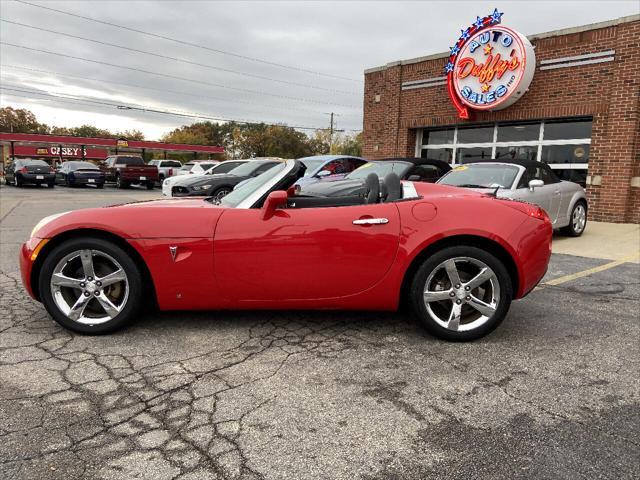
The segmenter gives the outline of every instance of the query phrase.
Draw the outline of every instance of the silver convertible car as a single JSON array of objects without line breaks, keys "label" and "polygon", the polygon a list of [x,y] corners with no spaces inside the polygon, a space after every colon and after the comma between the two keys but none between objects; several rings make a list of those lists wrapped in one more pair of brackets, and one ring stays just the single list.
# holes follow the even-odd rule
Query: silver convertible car
[{"label": "silver convertible car", "polygon": [[585,191],[579,184],[560,180],[546,163],[534,161],[512,161],[508,162],[485,161],[458,165],[436,183],[473,189],[486,192],[494,191],[497,197],[526,201],[542,207],[548,214],[555,229],[560,229],[564,233],[571,236],[580,236],[585,230],[587,219],[587,200]]}]

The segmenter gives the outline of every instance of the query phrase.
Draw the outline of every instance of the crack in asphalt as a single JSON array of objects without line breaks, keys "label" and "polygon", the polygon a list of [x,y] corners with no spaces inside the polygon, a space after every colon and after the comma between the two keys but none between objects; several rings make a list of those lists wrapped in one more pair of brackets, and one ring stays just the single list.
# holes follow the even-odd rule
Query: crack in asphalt
[{"label": "crack in asphalt", "polygon": [[[509,385],[518,377],[526,378],[526,372],[511,368],[494,379],[469,363],[456,352],[489,350],[482,342],[466,347],[431,340],[412,324],[392,313],[376,320],[354,313],[347,322],[298,312],[249,314],[238,325],[224,319],[212,338],[203,338],[199,326],[182,319],[179,338],[167,334],[161,322],[170,315],[159,313],[156,319],[144,318],[123,332],[106,337],[84,337],[64,330],[50,319],[41,305],[24,296],[17,272],[0,273],[0,378],[4,382],[0,397],[0,476],[4,478],[95,478],[147,478],[189,480],[204,478],[261,480],[280,477],[266,468],[264,454],[286,441],[293,446],[288,461],[312,464],[312,458],[298,453],[293,430],[286,439],[274,426],[272,415],[282,409],[282,392],[271,387],[281,382],[293,389],[301,380],[316,382],[319,389],[312,398],[331,409],[322,399],[323,389],[336,388],[363,405],[362,416],[376,408],[414,432],[393,439],[405,442],[414,459],[405,452],[379,450],[380,458],[370,458],[364,478],[424,478],[420,473],[400,475],[391,466],[401,458],[408,472],[444,464],[440,445],[419,432],[441,424],[490,436],[499,434],[501,428],[472,420],[458,409],[460,404],[493,389],[520,405],[525,412],[533,412],[550,421],[577,424],[586,431],[596,431],[632,448],[640,446],[636,439],[579,417],[574,410],[542,404],[534,397],[519,396]],[[341,362],[361,362],[361,376],[328,370],[315,379],[313,371],[304,370],[304,377],[287,378],[303,364],[316,361],[331,369]],[[424,384],[412,376],[434,371],[430,401],[422,401]],[[610,382],[580,372],[584,388],[605,388]],[[628,452],[613,451],[609,454],[617,459],[617,474],[635,473],[621,465]],[[438,372],[452,372],[465,386],[442,382]],[[303,437],[317,433],[319,426],[300,426]],[[139,349],[145,336],[154,348],[150,354]],[[334,427],[348,429],[352,418],[339,420]],[[590,477],[580,467],[571,467],[575,476]],[[256,444],[257,431],[268,439],[265,445]],[[613,372],[620,377],[626,375],[621,364]],[[314,476],[309,469],[308,478],[333,475],[326,471]],[[417,365],[408,364],[407,351]],[[432,358],[434,362],[421,362],[419,358]],[[375,362],[383,354],[385,362]],[[625,402],[634,402],[633,394]]]}]

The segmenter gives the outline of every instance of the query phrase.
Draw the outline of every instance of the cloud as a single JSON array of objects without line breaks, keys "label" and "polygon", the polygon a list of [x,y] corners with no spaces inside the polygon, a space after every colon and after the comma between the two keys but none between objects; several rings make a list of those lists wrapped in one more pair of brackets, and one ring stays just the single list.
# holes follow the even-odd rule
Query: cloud
[{"label": "cloud", "polygon": [[[31,108],[44,122],[65,126],[87,123],[109,129],[138,128],[154,139],[172,127],[195,121],[166,115],[116,110],[112,107],[58,103],[45,97],[22,98],[5,88],[26,88],[177,111],[195,112],[209,116],[314,127],[327,127],[330,112],[337,113],[338,128],[357,130],[362,126],[363,69],[391,61],[442,52],[453,42],[462,26],[493,10],[495,2],[375,2],[122,2],[118,1],[50,2],[41,5],[174,38],[209,48],[299,68],[291,69],[156,38],[19,3],[2,2],[2,19],[147,51],[253,75],[247,76],[142,54],[2,22],[0,26],[2,41],[191,80],[171,78],[2,45],[0,52],[0,68],[2,75],[2,104]],[[547,1],[525,2],[498,2],[505,23],[527,34],[592,23],[639,12],[636,1],[585,2],[559,2]],[[310,70],[356,80],[349,81],[302,71]],[[252,77],[269,77],[280,82]]]}]

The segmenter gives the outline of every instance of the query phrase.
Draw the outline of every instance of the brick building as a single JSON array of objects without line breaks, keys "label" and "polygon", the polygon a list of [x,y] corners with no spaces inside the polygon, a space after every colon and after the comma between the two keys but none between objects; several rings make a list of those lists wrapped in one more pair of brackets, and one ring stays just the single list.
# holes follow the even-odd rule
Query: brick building
[{"label": "brick building", "polygon": [[600,221],[640,223],[640,14],[600,23],[535,35],[527,37],[535,49],[536,66],[528,91],[514,104],[498,111],[472,111],[469,119],[461,119],[449,96],[443,69],[450,56],[450,52],[395,62],[365,71],[364,110],[364,154],[368,159],[398,156],[419,156],[442,159],[454,164],[484,158],[532,158],[546,161],[561,178],[576,181],[586,187],[590,205],[589,218]]}]

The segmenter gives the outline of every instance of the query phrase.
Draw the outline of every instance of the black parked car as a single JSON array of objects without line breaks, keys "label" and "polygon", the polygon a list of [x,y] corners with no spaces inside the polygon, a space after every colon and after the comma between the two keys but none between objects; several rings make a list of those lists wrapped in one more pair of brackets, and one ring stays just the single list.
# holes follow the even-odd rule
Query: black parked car
[{"label": "black parked car", "polygon": [[189,196],[210,196],[214,198],[214,201],[218,201],[232,191],[236,185],[245,180],[259,175],[282,162],[279,160],[270,160],[262,159],[260,160],[251,160],[233,169],[226,174],[214,175],[204,177],[198,176],[192,181],[187,180],[183,183],[173,186],[171,191],[172,197]]},{"label": "black parked car", "polygon": [[71,187],[82,185],[94,185],[98,188],[103,188],[105,181],[105,173],[101,171],[99,167],[91,162],[81,161],[68,161],[61,164],[56,173],[56,183],[65,185]]},{"label": "black parked car", "polygon": [[366,194],[367,188],[364,181],[370,173],[375,173],[381,182],[389,173],[394,173],[404,180],[434,183],[452,168],[447,163],[442,161],[419,158],[389,158],[368,162],[347,175],[344,179],[335,181],[320,181],[301,188],[301,194],[310,196],[327,197],[362,195]]},{"label": "black parked car", "polygon": [[55,182],[55,174],[53,168],[46,162],[42,160],[28,159],[17,159],[8,166],[5,175],[6,183],[19,187],[25,184],[31,184],[40,185],[45,184],[53,189]]}]

